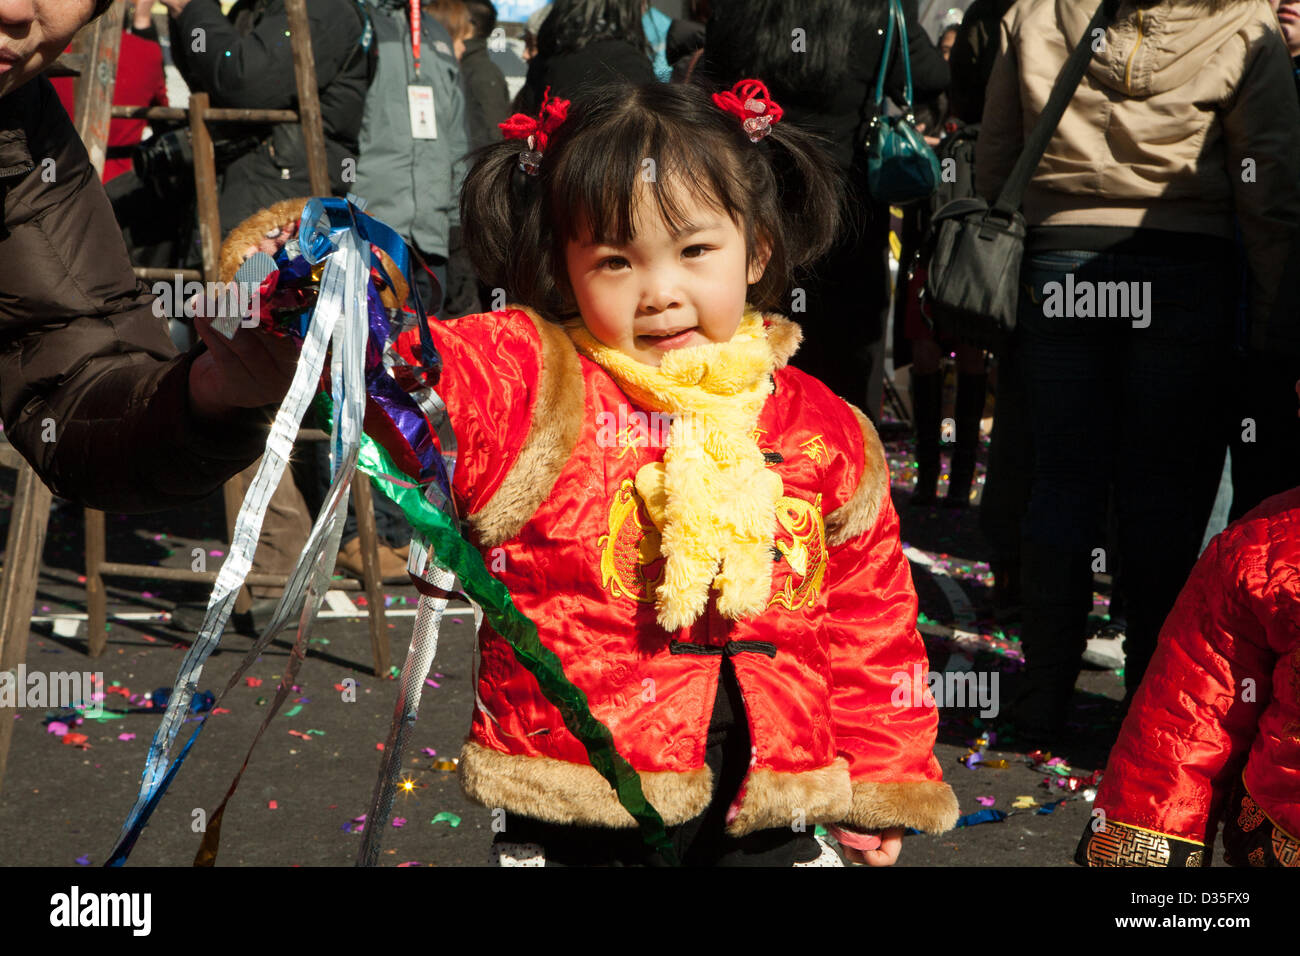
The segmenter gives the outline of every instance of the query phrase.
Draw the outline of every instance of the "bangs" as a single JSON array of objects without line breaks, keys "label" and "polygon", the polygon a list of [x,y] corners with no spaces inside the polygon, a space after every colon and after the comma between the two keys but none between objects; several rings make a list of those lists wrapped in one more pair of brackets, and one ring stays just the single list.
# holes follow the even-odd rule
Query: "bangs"
[{"label": "bangs", "polygon": [[656,211],[669,231],[677,235],[690,227],[686,208],[691,201],[723,213],[740,226],[752,253],[752,240],[746,197],[730,144],[714,124],[667,122],[650,107],[623,100],[601,115],[597,106],[584,138],[601,145],[595,150],[561,150],[553,167],[548,193],[557,252],[569,239],[586,239],[603,244],[624,245],[636,238],[636,216]]},{"label": "bangs", "polygon": [[[520,168],[521,143],[504,140],[481,148],[461,190],[461,217],[465,244],[480,280],[551,320],[563,323],[579,313],[565,264],[570,240],[623,246],[635,241],[638,216],[658,215],[667,231],[679,238],[703,210],[727,217],[742,233],[750,266],[762,255],[764,266],[758,279],[748,284],[747,301],[760,311],[781,308],[795,270],[810,266],[829,249],[839,229],[843,188],[839,172],[818,139],[787,123],[774,124],[761,142],[753,143],[735,117],[719,108],[705,88],[657,83],[642,85],[608,85],[580,90],[567,117],[549,137],[540,168],[533,176]],[[652,228],[655,220],[642,218],[642,228]]]}]

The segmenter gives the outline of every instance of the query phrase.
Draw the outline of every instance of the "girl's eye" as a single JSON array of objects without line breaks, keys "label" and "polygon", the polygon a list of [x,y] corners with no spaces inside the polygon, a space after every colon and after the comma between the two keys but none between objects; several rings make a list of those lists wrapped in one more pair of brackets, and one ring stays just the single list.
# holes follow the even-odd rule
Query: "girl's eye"
[{"label": "girl's eye", "polygon": [[708,247],[703,245],[693,245],[683,250],[683,255],[688,258],[696,258],[704,254],[708,249]]},{"label": "girl's eye", "polygon": [[610,257],[602,261],[601,268],[613,271],[617,271],[629,265],[628,261],[622,257]]}]

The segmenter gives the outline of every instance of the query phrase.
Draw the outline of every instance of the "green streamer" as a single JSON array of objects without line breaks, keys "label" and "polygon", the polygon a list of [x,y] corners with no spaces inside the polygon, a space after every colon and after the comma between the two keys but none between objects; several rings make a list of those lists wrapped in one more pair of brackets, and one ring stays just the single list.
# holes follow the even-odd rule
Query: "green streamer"
[{"label": "green streamer", "polygon": [[[518,661],[535,677],[545,698],[558,709],[566,726],[586,748],[590,763],[614,788],[618,801],[636,821],[646,845],[672,867],[679,864],[667,835],[660,815],[644,796],[638,775],[616,748],[610,730],[591,714],[585,693],[566,678],[559,658],[540,641],[535,624],[516,608],[507,588],[488,571],[479,552],[463,538],[448,516],[430,503],[419,488],[406,488],[382,476],[402,474],[385,450],[367,435],[362,435],[357,470],[372,477],[375,485],[401,509],[413,527],[427,538],[439,562],[458,576],[466,593],[483,609],[484,616],[510,645]],[[327,395],[317,409],[328,414]]]}]

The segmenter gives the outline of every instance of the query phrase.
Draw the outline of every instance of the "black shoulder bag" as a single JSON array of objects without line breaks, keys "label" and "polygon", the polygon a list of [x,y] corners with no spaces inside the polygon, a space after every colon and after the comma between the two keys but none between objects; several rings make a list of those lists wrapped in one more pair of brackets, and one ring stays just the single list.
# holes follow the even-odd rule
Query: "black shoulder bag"
[{"label": "black shoulder bag", "polygon": [[929,312],[937,334],[984,347],[993,347],[1015,327],[1019,292],[1019,277],[1027,226],[1019,209],[1024,192],[1085,71],[1092,52],[1094,30],[1106,28],[1114,18],[1117,0],[1103,0],[1057,79],[1049,99],[993,207],[980,197],[953,200],[934,214],[935,246],[924,288],[923,310]]}]

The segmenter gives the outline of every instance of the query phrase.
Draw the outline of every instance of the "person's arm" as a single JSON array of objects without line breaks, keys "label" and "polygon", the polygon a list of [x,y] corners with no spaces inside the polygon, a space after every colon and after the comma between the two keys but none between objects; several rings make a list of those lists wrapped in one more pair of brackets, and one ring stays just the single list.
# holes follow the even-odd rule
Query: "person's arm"
[{"label": "person's arm", "polygon": [[853,408],[857,423],[846,423],[835,438],[849,452],[838,484],[853,491],[826,519],[826,542],[828,547],[827,604],[824,626],[831,666],[831,709],[837,749],[848,760],[852,787],[852,810],[839,825],[863,832],[912,827],[929,832],[942,832],[955,825],[958,805],[933,753],[938,723],[938,712],[924,692],[928,665],[924,645],[916,628],[918,601],[899,537],[899,520],[891,502],[884,453],[873,427],[862,413]]},{"label": "person's arm", "polygon": [[1203,854],[1213,840],[1220,806],[1246,758],[1272,694],[1272,674],[1277,656],[1269,646],[1268,629],[1287,625],[1276,610],[1286,604],[1269,585],[1266,549],[1256,543],[1267,536],[1245,524],[1231,527],[1212,542],[1197,563],[1161,631],[1158,644],[1111,753],[1093,808],[1093,818],[1075,855],[1083,866],[1180,866],[1188,856]]},{"label": "person's arm", "polygon": [[990,21],[996,29],[997,20],[989,18],[986,0],[977,0],[966,11],[949,57],[951,80],[949,91],[951,113],[965,123],[977,123],[981,120],[985,99],[985,87],[989,77],[981,67],[988,46],[997,44],[997,31],[990,32]]},{"label": "person's arm", "polygon": [[1241,81],[1222,117],[1227,153],[1227,174],[1233,188],[1235,205],[1248,265],[1252,347],[1261,351],[1281,351],[1300,356],[1300,317],[1295,314],[1298,306],[1296,265],[1300,264],[1300,128],[1300,110],[1293,86],[1291,58],[1277,29],[1272,25],[1248,45]]},{"label": "person's arm", "polygon": [[[162,0],[172,19],[173,50],[179,44],[183,51],[178,63],[192,88],[210,94],[214,106],[267,109],[290,109],[296,105],[297,92],[287,16],[282,3],[273,4],[248,34],[241,36],[222,12],[217,0]],[[360,20],[346,5],[352,0],[317,0],[307,5],[313,54],[319,86],[329,83],[353,53],[361,32]]]},{"label": "person's arm", "polygon": [[447,211],[449,226],[454,228],[460,225],[459,199],[462,185],[467,171],[467,158],[470,148],[468,133],[468,122],[465,93],[460,82],[452,81],[447,84],[450,109],[447,137],[449,154],[452,158],[451,174],[449,178],[449,190],[444,205]]},{"label": "person's arm", "polygon": [[[208,418],[191,404],[190,376],[200,350],[178,357],[152,298],[137,287],[118,225],[85,150],[47,81],[41,79],[5,98],[1,106],[22,111],[33,169],[18,177],[6,177],[6,229],[0,237],[0,407],[8,439],[56,494],[108,512],[140,512],[177,507],[203,498],[256,459],[265,444],[267,413],[261,408],[235,409],[219,402],[207,402]],[[41,174],[48,168],[56,171],[50,182]]]},{"label": "person's arm", "polygon": [[1002,20],[999,33],[999,49],[985,93],[985,108],[976,145],[975,171],[977,193],[991,203],[996,199],[1023,149],[1024,137],[1018,58],[1007,20]]},{"label": "person's arm", "polygon": [[501,140],[499,125],[511,115],[507,84],[501,71],[485,57],[472,72],[462,74],[466,79],[466,110],[470,120],[469,144],[473,147]]}]

